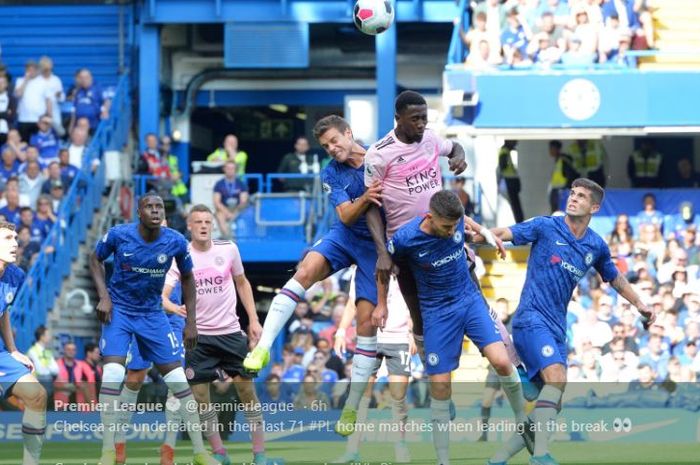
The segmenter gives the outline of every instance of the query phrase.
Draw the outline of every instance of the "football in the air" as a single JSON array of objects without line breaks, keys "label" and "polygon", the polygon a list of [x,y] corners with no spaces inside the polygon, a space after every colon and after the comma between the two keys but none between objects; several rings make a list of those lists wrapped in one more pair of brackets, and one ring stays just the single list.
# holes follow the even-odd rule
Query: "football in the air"
[{"label": "football in the air", "polygon": [[357,28],[362,32],[366,34],[373,35],[379,34],[387,30],[392,24],[394,20],[394,8],[390,0],[358,0],[355,4],[353,11],[354,22]]}]

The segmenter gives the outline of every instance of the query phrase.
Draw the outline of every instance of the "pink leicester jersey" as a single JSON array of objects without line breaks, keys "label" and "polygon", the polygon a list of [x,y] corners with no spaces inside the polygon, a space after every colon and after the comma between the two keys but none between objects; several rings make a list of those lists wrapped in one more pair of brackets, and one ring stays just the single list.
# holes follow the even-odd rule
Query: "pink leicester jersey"
[{"label": "pink leicester jersey", "polygon": [[[190,245],[189,249],[194,266],[193,270],[197,295],[196,300],[196,320],[198,333],[204,335],[217,335],[230,334],[242,330],[236,312],[237,297],[233,277],[243,274],[244,270],[238,248],[235,244],[229,241],[214,240],[210,249],[205,252],[198,251]],[[181,278],[179,271],[174,262],[166,277],[166,284],[172,285]]]},{"label": "pink leicester jersey", "polygon": [[397,280],[392,277],[389,287],[387,302],[388,314],[384,330],[377,330],[377,342],[384,344],[408,344],[409,328],[408,322],[410,317],[410,313],[399,288]]},{"label": "pink leicester jersey", "polygon": [[438,156],[446,156],[452,151],[453,145],[451,141],[440,138],[431,130],[426,129],[421,142],[410,144],[403,143],[396,136],[393,130],[385,137],[371,146],[365,156],[365,185],[369,186],[375,181],[382,181],[382,202],[387,224],[387,237],[391,238],[399,227],[428,210],[429,202],[433,193],[442,190],[442,179],[438,161]]}]

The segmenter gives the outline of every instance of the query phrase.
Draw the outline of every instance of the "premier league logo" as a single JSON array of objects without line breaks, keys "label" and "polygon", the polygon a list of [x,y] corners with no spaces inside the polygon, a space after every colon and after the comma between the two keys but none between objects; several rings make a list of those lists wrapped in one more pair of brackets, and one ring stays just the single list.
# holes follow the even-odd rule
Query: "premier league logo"
[{"label": "premier league logo", "polygon": [[588,266],[590,266],[593,260],[593,256],[591,252],[588,252],[585,256],[585,264]]},{"label": "premier league logo", "polygon": [[160,254],[159,256],[158,254],[157,260],[159,264],[164,264],[167,260],[168,258],[166,254]]},{"label": "premier league logo", "polygon": [[218,266],[223,266],[225,262],[223,257],[219,256],[218,255],[215,259],[215,264]]}]

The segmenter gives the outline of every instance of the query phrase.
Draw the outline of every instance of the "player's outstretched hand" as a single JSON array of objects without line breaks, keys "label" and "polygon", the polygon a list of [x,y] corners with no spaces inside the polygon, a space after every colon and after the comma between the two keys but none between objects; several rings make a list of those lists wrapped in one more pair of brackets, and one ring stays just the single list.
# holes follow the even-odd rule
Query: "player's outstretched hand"
[{"label": "player's outstretched hand", "polygon": [[642,317],[642,321],[644,329],[647,330],[655,323],[656,319],[656,314],[654,310],[644,306],[638,308],[639,311]]},{"label": "player's outstretched hand", "polygon": [[347,347],[345,338],[346,334],[345,329],[339,328],[336,332],[334,336],[334,350],[337,356],[341,357],[345,354]]},{"label": "player's outstretched hand", "polygon": [[375,275],[381,284],[388,285],[392,274],[398,274],[398,270],[395,266],[391,257],[388,253],[384,253],[379,255],[376,266]]},{"label": "player's outstretched hand", "polygon": [[104,324],[108,324],[111,322],[112,312],[112,303],[111,299],[108,294],[107,296],[100,298],[96,308],[97,312],[97,316],[99,321]]},{"label": "player's outstretched hand", "polygon": [[409,354],[412,356],[416,354],[417,352],[417,347],[413,336],[412,333],[409,336]]},{"label": "player's outstretched hand", "polygon": [[456,155],[449,159],[449,169],[454,173],[452,174],[458,175],[465,171],[467,167],[467,163],[464,157],[463,153],[460,155]]},{"label": "player's outstretched hand", "polygon": [[381,194],[382,190],[381,181],[374,181],[368,189],[363,193],[364,200],[379,207],[383,206],[382,205],[381,200],[383,199]]},{"label": "player's outstretched hand", "polygon": [[183,331],[183,342],[184,346],[187,351],[192,351],[196,347],[198,334],[197,331],[196,324],[192,323],[186,323],[185,327]]},{"label": "player's outstretched hand", "polygon": [[371,315],[371,321],[372,325],[382,330],[384,329],[388,315],[388,309],[384,306],[377,305],[373,311]]},{"label": "player's outstretched hand", "polygon": [[27,356],[16,350],[11,353],[11,355],[15,360],[23,365],[29,369],[29,370],[34,371],[35,367],[31,360]]}]

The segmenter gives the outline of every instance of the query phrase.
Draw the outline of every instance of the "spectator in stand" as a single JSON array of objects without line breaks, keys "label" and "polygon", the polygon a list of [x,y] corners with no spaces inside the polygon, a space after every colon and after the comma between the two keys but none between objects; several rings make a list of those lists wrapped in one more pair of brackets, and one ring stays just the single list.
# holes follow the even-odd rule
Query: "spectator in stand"
[{"label": "spectator in stand", "polygon": [[145,174],[167,180],[171,180],[171,175],[167,160],[163,159],[158,147],[158,137],[153,133],[148,133],[145,138],[146,150],[140,155],[139,164],[137,172],[140,174]]},{"label": "spectator in stand", "polygon": [[[672,253],[671,258],[668,262],[664,263],[658,268],[657,277],[659,283],[663,284],[672,281],[674,273],[679,269],[684,270],[687,265],[688,255],[684,250],[679,248]],[[0,213],[2,213],[1,209]]]},{"label": "spectator in stand", "polygon": [[627,68],[637,68],[637,57],[629,56],[627,52],[630,50],[631,42],[631,37],[629,33],[622,33],[619,38],[619,44],[617,48],[610,57],[609,62],[610,63],[617,66]]},{"label": "spectator in stand", "polygon": [[616,53],[619,46],[619,40],[622,34],[628,33],[628,29],[621,27],[619,17],[615,14],[608,17],[605,21],[604,27],[601,29],[599,37],[599,60],[601,63],[608,60],[610,58]]},{"label": "spectator in stand", "polygon": [[499,0],[486,0],[478,5],[474,10],[472,14],[476,17],[480,13],[484,13],[486,17],[486,31],[499,37],[502,30],[506,24],[506,10],[501,1]]},{"label": "spectator in stand", "polygon": [[96,403],[98,393],[100,389],[102,377],[101,355],[99,347],[93,343],[89,343],[85,345],[85,359],[78,362],[83,366],[82,370],[88,387],[86,394],[86,400],[92,404]]},{"label": "spectator in stand", "polygon": [[[294,152],[287,153],[282,159],[277,171],[279,173],[302,174],[318,174],[320,168],[317,155],[309,153],[310,147],[308,139],[304,136],[298,136],[294,145]],[[305,179],[286,179],[281,181],[286,191],[301,191],[305,190],[310,191],[312,182]]]},{"label": "spectator in stand", "polygon": [[50,194],[53,186],[56,181],[59,181],[65,184],[67,181],[62,174],[60,165],[58,161],[54,161],[49,164],[48,169],[48,174],[47,178],[42,185],[41,194]]},{"label": "spectator in stand", "polygon": [[566,49],[566,40],[564,27],[556,23],[552,12],[544,12],[541,16],[538,22],[538,27],[536,30],[537,33],[546,33],[549,39],[550,43],[558,48],[562,54]]},{"label": "spectator in stand", "polygon": [[585,140],[579,139],[568,147],[568,152],[571,156],[573,160],[575,169],[582,177],[586,177],[594,181],[605,188],[606,183],[605,164],[607,156],[602,142],[594,140]]},{"label": "spectator in stand", "polygon": [[245,151],[239,150],[239,142],[237,137],[232,134],[228,134],[224,139],[221,147],[218,148],[208,155],[207,160],[209,162],[222,162],[231,161],[235,162],[238,170],[236,175],[240,177],[246,174],[246,167],[248,159],[248,155]]},{"label": "spectator in stand", "polygon": [[691,366],[697,361],[695,360],[700,360],[698,357],[698,349],[696,343],[693,341],[688,341],[683,344],[679,344],[678,347],[682,349],[676,356],[677,356],[682,366]]},{"label": "spectator in stand", "polygon": [[10,129],[7,134],[7,140],[2,146],[2,150],[8,148],[13,150],[18,160],[24,161],[26,157],[26,153],[28,146],[27,142],[22,141],[19,131],[15,129]]},{"label": "spectator in stand", "polygon": [[691,188],[695,188],[700,187],[700,173],[695,172],[691,159],[687,158],[680,158],[677,163],[677,176],[674,177],[672,182],[668,187]]},{"label": "spectator in stand", "polygon": [[549,13],[553,15],[554,21],[557,25],[564,27],[568,26],[569,22],[570,12],[569,6],[566,1],[556,0],[541,0],[539,3],[539,7],[537,10],[537,17],[541,18],[545,13]]},{"label": "spectator in stand", "polygon": [[18,265],[26,272],[31,268],[34,258],[37,256],[41,249],[41,245],[35,241],[31,241],[30,230],[25,226],[20,226],[17,230],[17,243],[18,241],[17,258]]},{"label": "spectator in stand", "polygon": [[223,169],[224,177],[215,184],[213,192],[213,201],[215,209],[215,214],[221,237],[227,239],[232,237],[232,232],[231,227],[235,225],[235,220],[247,206],[249,197],[247,185],[237,177],[237,168],[235,162],[229,160],[224,164]]},{"label": "spectator in stand", "polygon": [[639,226],[650,224],[661,230],[663,223],[663,215],[660,211],[656,210],[656,200],[655,195],[651,193],[646,193],[643,197],[642,201],[644,209],[637,214],[637,218]]},{"label": "spectator in stand", "polygon": [[171,153],[171,138],[168,136],[162,136],[160,142],[160,146],[161,158],[167,162],[170,172],[173,185],[170,193],[184,202],[187,199],[188,189],[182,179],[182,174],[179,167],[179,161],[177,156]]},{"label": "spectator in stand", "polygon": [[649,365],[656,374],[658,382],[663,380],[668,372],[668,363],[670,356],[668,350],[663,348],[662,343],[662,339],[659,335],[650,336],[646,347],[641,350],[640,363]]},{"label": "spectator in stand", "polygon": [[51,103],[51,111],[46,114],[51,117],[53,128],[59,137],[62,137],[66,134],[61,121],[61,115],[60,102],[65,101],[65,96],[62,82],[60,78],[53,73],[53,61],[47,56],[42,56],[39,61],[39,75],[38,79],[42,79],[46,88],[47,96]]},{"label": "spectator in stand", "polygon": [[52,209],[57,215],[64,199],[66,185],[60,180],[52,180],[51,183],[51,189],[50,194],[52,205]]},{"label": "spectator in stand", "polygon": [[291,402],[291,400],[285,391],[281,387],[281,380],[279,375],[275,374],[270,374],[261,385],[261,391],[259,394],[260,403],[264,405],[275,405],[279,406],[285,404],[285,405]]},{"label": "spectator in stand", "polygon": [[516,7],[507,12],[507,28],[501,33],[501,41],[504,61],[509,64],[513,62],[513,55],[517,49],[522,57],[527,57],[527,51],[528,43],[532,36],[532,32],[527,24],[520,15]]},{"label": "spectator in stand", "polygon": [[21,209],[19,199],[19,191],[12,189],[6,189],[4,196],[6,201],[6,205],[2,208],[0,208],[0,215],[3,215],[7,221],[12,222],[16,225],[20,225],[20,211]]},{"label": "spectator in stand", "polygon": [[300,391],[294,401],[294,408],[300,410],[315,409],[319,408],[325,410],[329,409],[331,407],[331,403],[327,395],[319,390],[319,379],[315,376],[311,374],[303,376],[303,383]]},{"label": "spectator in stand", "polygon": [[74,107],[74,112],[71,119],[71,130],[79,118],[86,118],[89,122],[91,136],[96,129],[101,119],[108,118],[111,101],[103,99],[103,92],[99,85],[93,82],[93,77],[91,73],[88,69],[84,68],[78,71],[77,80],[78,85],[73,97]]},{"label": "spectator in stand", "polygon": [[37,209],[35,217],[35,221],[44,223],[48,225],[48,229],[50,230],[51,226],[55,223],[57,219],[53,210],[53,205],[52,198],[48,195],[43,194],[38,197],[37,203]]},{"label": "spectator in stand", "polygon": [[659,152],[655,150],[653,140],[645,138],[641,140],[639,149],[634,151],[628,158],[627,167],[627,171],[633,188],[654,188],[659,187],[659,174],[663,161],[663,157]]},{"label": "spectator in stand", "polygon": [[45,236],[44,232],[39,226],[34,224],[34,214],[31,208],[27,207],[22,207],[20,210],[20,221],[18,227],[24,226],[30,229],[30,241],[41,243]]},{"label": "spectator in stand", "polygon": [[27,163],[25,171],[19,175],[19,186],[20,194],[28,197],[29,201],[29,205],[32,209],[36,209],[37,205],[37,201],[42,192],[42,186],[46,179],[42,174],[39,163],[36,161],[31,161]]},{"label": "spectator in stand", "polygon": [[59,166],[61,173],[61,179],[66,181],[67,185],[71,185],[73,180],[77,175],[79,171],[79,167],[70,164],[70,153],[68,148],[62,148],[59,152]]},{"label": "spectator in stand", "polygon": [[470,216],[474,214],[474,206],[469,194],[468,194],[465,189],[466,180],[464,176],[459,176],[452,179],[450,185],[450,190],[455,193],[458,197],[463,206],[466,215]]},{"label": "spectator in stand", "polygon": [[633,10],[637,16],[643,32],[643,36],[646,43],[640,43],[638,48],[642,49],[651,48],[655,48],[655,41],[654,24],[647,0],[633,0]]},{"label": "spectator in stand", "polygon": [[70,136],[70,142],[68,146],[69,156],[69,163],[74,166],[78,167],[82,167],[83,157],[87,142],[88,136],[88,129],[78,126],[72,129]]},{"label": "spectator in stand", "polygon": [[31,135],[37,130],[37,123],[42,116],[52,114],[51,99],[44,79],[39,78],[37,64],[31,60],[26,63],[24,76],[17,79],[14,90],[14,95],[18,99],[17,114],[18,128],[20,132],[22,140],[28,141]]},{"label": "spectator in stand", "polygon": [[633,240],[633,230],[630,224],[628,215],[622,214],[617,217],[614,227],[613,231],[609,237],[608,240],[609,243],[620,243],[629,242]]},{"label": "spectator in stand", "polygon": [[550,39],[548,33],[539,33],[534,36],[528,47],[528,52],[532,58],[533,63],[542,67],[548,67],[559,62],[563,51],[554,44]]},{"label": "spectator in stand", "polygon": [[27,167],[29,162],[37,162],[39,165],[43,175],[48,176],[48,165],[43,163],[39,156],[39,152],[36,147],[28,146],[26,152],[25,161],[20,165],[19,170],[20,173],[26,172]]},{"label": "spectator in stand", "polygon": [[549,197],[550,209],[552,213],[559,210],[561,193],[569,189],[574,180],[578,178],[579,174],[574,168],[571,156],[562,151],[562,143],[558,140],[553,140],[549,142],[549,154],[554,160],[554,165],[549,185]]},{"label": "spectator in stand", "polygon": [[[469,59],[473,55],[480,57],[477,64],[496,65],[502,62],[500,55],[500,31],[495,33],[487,30],[487,17],[485,12],[481,11],[475,15],[474,23],[474,27],[467,32],[461,31],[461,39],[468,48],[469,52],[467,59],[467,63],[474,64],[475,59]],[[486,45],[481,43],[485,41]]]},{"label": "spectator in stand", "polygon": [[14,95],[10,92],[8,78],[4,75],[0,75],[0,147],[6,144],[8,133],[14,125],[16,114],[16,107],[17,103]]},{"label": "spectator in stand", "polygon": [[[20,191],[19,184],[19,179],[16,177],[10,177],[5,185],[5,193],[12,192],[16,193],[19,199],[19,203],[18,203],[20,207],[29,206],[30,202],[29,196],[24,194]],[[6,195],[5,198],[0,201],[0,207],[7,205]]]},{"label": "spectator in stand", "polygon": [[2,164],[0,167],[0,183],[5,184],[9,178],[17,176],[19,174],[20,164],[16,157],[15,153],[12,149],[8,147],[2,151]]},{"label": "spectator in stand", "polygon": [[87,387],[85,376],[83,373],[83,366],[76,358],[76,348],[75,344],[71,342],[66,342],[63,347],[63,356],[56,361],[59,369],[54,384],[54,399],[65,404],[85,403]]},{"label": "spectator in stand", "polygon": [[598,50],[598,42],[599,26],[591,22],[585,6],[580,6],[575,10],[575,26],[573,30],[575,36],[581,40],[581,44],[580,51],[585,54],[589,54],[594,57],[594,61]]},{"label": "spectator in stand", "polygon": [[50,116],[41,116],[37,125],[39,130],[30,138],[30,145],[36,147],[39,151],[39,155],[44,164],[47,164],[58,160],[58,154],[60,147],[60,140],[55,130],[52,126],[52,120]]},{"label": "spectator in stand", "polygon": [[51,340],[51,333],[45,326],[41,325],[35,331],[35,342],[28,351],[27,355],[34,365],[34,372],[37,379],[47,391],[49,401],[53,395],[53,382],[58,373],[59,369],[56,361],[50,348]]},{"label": "spectator in stand", "polygon": [[573,325],[572,328],[574,335],[573,344],[577,353],[584,353],[581,349],[587,341],[594,347],[601,348],[606,344],[612,340],[612,329],[608,324],[598,320],[597,311],[593,309],[585,310],[584,315],[581,320]]},{"label": "spectator in stand", "polygon": [[595,64],[595,54],[584,52],[581,47],[581,38],[577,36],[572,36],[568,41],[567,51],[561,55],[561,64],[568,68],[585,68]]},{"label": "spectator in stand", "polygon": [[501,63],[500,55],[497,55],[495,60],[491,61],[493,55],[490,48],[489,42],[485,40],[481,40],[478,45],[477,49],[469,53],[465,63],[468,68],[476,70],[486,70],[495,69],[495,66]]}]

